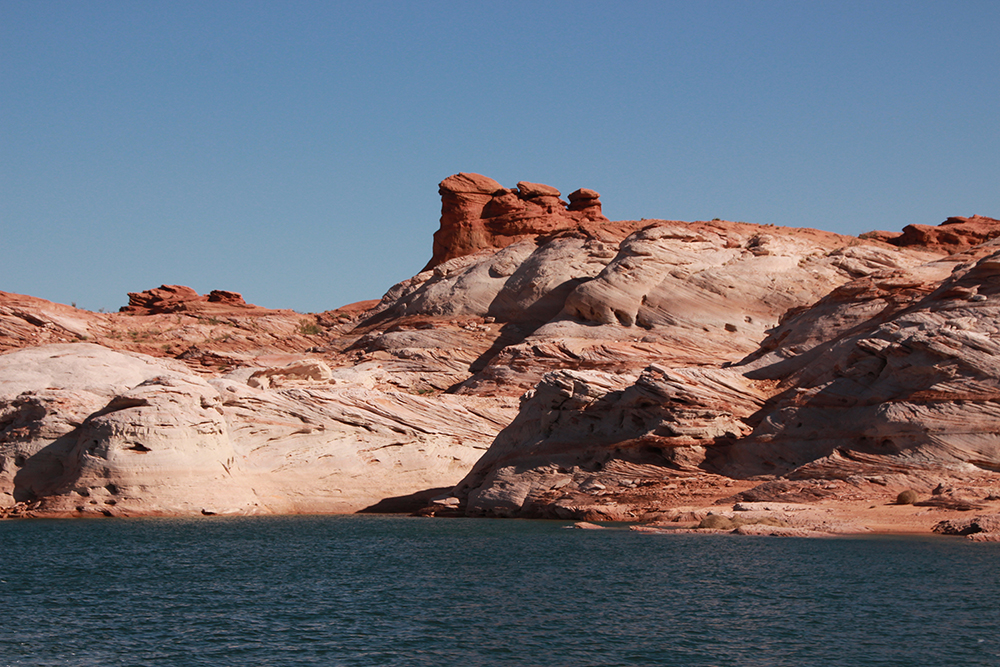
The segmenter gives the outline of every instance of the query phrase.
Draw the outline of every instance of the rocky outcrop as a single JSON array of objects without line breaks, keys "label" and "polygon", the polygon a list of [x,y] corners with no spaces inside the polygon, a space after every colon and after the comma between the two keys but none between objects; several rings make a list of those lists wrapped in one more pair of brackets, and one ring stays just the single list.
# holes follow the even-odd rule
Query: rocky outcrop
[{"label": "rocky outcrop", "polygon": [[18,511],[61,515],[88,514],[122,515],[230,513],[350,512],[375,504],[390,495],[401,496],[455,483],[485,450],[496,431],[513,416],[511,401],[446,396],[428,397],[364,388],[364,382],[307,360],[250,375],[271,382],[247,382],[243,373],[207,380],[177,363],[81,343],[32,348],[0,356],[0,507]]},{"label": "rocky outcrop", "polygon": [[571,194],[570,205],[560,199],[560,192],[551,186],[523,181],[519,182],[516,188],[506,189],[494,180],[478,174],[460,173],[441,181],[439,191],[442,197],[441,227],[434,235],[433,255],[425,270],[432,268],[450,260],[484,250],[497,250],[522,240],[573,229],[592,223],[608,222],[602,211],[597,191],[581,189]]},{"label": "rocky outcrop", "polygon": [[[0,352],[41,345],[85,341],[113,349],[181,360],[191,368],[206,373],[223,372],[237,366],[289,362],[287,355],[301,355],[320,347],[326,336],[352,327],[366,310],[379,302],[355,304],[316,315],[303,315],[290,310],[274,310],[238,303],[239,295],[216,291],[195,301],[179,299],[167,308],[174,312],[149,314],[145,309],[121,313],[92,312],[27,296],[0,292]],[[196,294],[188,288],[176,287],[177,295]]]},{"label": "rocky outcrop", "polygon": [[[886,241],[901,247],[914,247],[936,248],[951,252],[959,252],[1000,236],[1000,220],[977,215],[970,217],[951,217],[937,226],[915,224],[907,225],[901,234],[884,236]],[[878,236],[886,233],[877,232]]]},{"label": "rocky outcrop", "polygon": [[[812,230],[728,222],[607,221],[595,191],[577,190],[564,203],[556,188],[524,181],[509,189],[476,174],[458,174],[442,182],[442,219],[429,269],[392,287],[383,298],[313,315],[251,307],[236,293],[197,294],[188,288],[168,286],[132,295],[127,313],[92,313],[15,294],[0,298],[0,510],[7,513],[90,514],[337,512],[406,507],[435,498],[426,513],[630,520],[703,519],[712,503],[820,503],[835,498],[867,503],[914,488],[928,513],[987,508],[1000,467],[995,396],[993,285],[1000,247],[992,241],[957,252],[937,241],[896,243],[904,235],[877,234],[861,239]],[[814,530],[818,524],[749,524],[744,531]]]},{"label": "rocky outcrop", "polygon": [[679,486],[730,488],[732,483],[718,475],[708,475],[703,468],[714,447],[729,444],[750,433],[751,428],[739,417],[759,406],[763,398],[752,382],[724,369],[696,369],[670,370],[653,366],[636,378],[592,372],[566,371],[549,373],[526,397],[517,418],[502,433],[454,493],[466,501],[466,511],[473,515],[524,516],[624,520],[642,517],[649,507],[686,493]]},{"label": "rocky outcrop", "polygon": [[576,212],[583,213],[587,218],[595,220],[604,220],[601,203],[599,199],[599,193],[590,189],[582,188],[573,192],[568,195],[569,204],[568,209],[571,212]]},{"label": "rocky outcrop", "polygon": [[213,290],[207,295],[202,296],[189,287],[174,285],[162,285],[161,287],[137,293],[128,293],[129,304],[121,308],[119,312],[146,315],[172,313],[183,311],[219,311],[235,308],[257,308],[250,304],[246,304],[240,293],[222,290]]},{"label": "rocky outcrop", "polygon": [[[682,464],[699,484],[712,484],[699,466],[711,446],[744,435],[749,428],[743,416],[764,402],[760,386],[718,366],[749,354],[787,308],[805,305],[853,276],[891,266],[912,266],[927,258],[921,253],[855,243],[854,239],[807,230],[777,231],[750,224],[647,221],[602,227],[600,236],[578,229],[453,259],[392,288],[374,308],[368,303],[314,316],[236,308],[209,314],[184,309],[155,315],[82,313],[93,341],[178,360],[172,375],[158,370],[171,384],[145,377],[123,386],[105,386],[95,368],[80,372],[81,379],[103,387],[95,400],[77,405],[72,390],[55,390],[99,442],[88,459],[35,435],[36,450],[10,453],[9,471],[21,455],[32,462],[78,457],[62,465],[80,478],[48,487],[8,482],[9,503],[31,502],[49,512],[95,511],[84,493],[102,495],[89,480],[104,479],[122,493],[96,502],[101,511],[124,513],[201,511],[355,511],[382,499],[456,484],[514,416],[517,397],[537,384],[548,370],[584,374],[589,400],[624,390],[623,380],[642,378],[628,393],[648,423],[617,413],[627,428],[612,424],[581,431],[557,443],[564,448],[588,443],[565,463],[579,485],[587,485],[593,461],[628,438],[624,485],[647,474],[664,481]],[[575,421],[585,410],[576,399],[564,400],[565,385],[543,382],[528,396],[548,396],[563,421]],[[716,384],[701,406],[658,405],[664,396],[690,397],[710,376]],[[249,484],[255,494],[227,505],[205,489],[225,489],[227,484]],[[188,442],[194,453],[136,458],[130,443],[173,451]],[[184,461],[212,473],[185,486],[173,483]],[[78,343],[46,363],[62,364],[91,346]],[[191,423],[211,430],[202,446],[194,447]],[[529,409],[514,424],[530,432],[538,427]],[[140,437],[152,420],[171,435]],[[71,423],[59,433],[75,445],[81,436]],[[190,416],[171,421],[164,414],[170,406]],[[637,493],[649,495],[654,485],[636,483]],[[155,463],[145,468],[128,468],[131,460]],[[158,393],[177,397],[172,403],[152,399]],[[549,197],[542,188],[525,186],[525,191]],[[670,364],[704,367],[672,371]],[[11,405],[24,398],[12,389]],[[718,477],[719,489],[731,481]]]},{"label": "rocky outcrop", "polygon": [[[649,220],[602,228],[600,237],[583,230],[566,231],[541,241],[525,239],[496,251],[484,251],[452,259],[392,288],[361,326],[375,329],[355,344],[355,349],[383,350],[412,364],[413,358],[443,355],[469,361],[463,375],[448,373],[452,392],[519,395],[536,384],[546,371],[567,368],[638,374],[652,359],[667,365],[712,365],[734,362],[756,350],[761,340],[788,310],[811,303],[852,278],[886,269],[911,266],[936,256],[812,230],[783,230],[741,223],[715,222],[691,223]],[[471,320],[461,332],[443,325],[443,321]]]},{"label": "rocky outcrop", "polygon": [[[1000,305],[994,278],[1000,274],[1000,242],[992,241],[966,254],[954,255],[911,272],[897,272],[846,285],[818,305],[816,310],[841,316],[821,318],[803,312],[784,325],[798,332],[796,354],[782,344],[747,366],[746,377],[779,381],[779,393],[772,397],[753,434],[733,450],[732,466],[746,472],[754,459],[761,470],[794,478],[846,478],[853,475],[907,476],[914,488],[933,488],[944,474],[973,475],[979,471],[1000,472],[1000,415],[995,408],[1000,369],[994,357],[1000,351],[997,324]],[[812,348],[798,342],[807,337],[818,343]],[[843,300],[838,308],[828,302]]]},{"label": "rocky outcrop", "polygon": [[[1000,514],[981,515],[969,518],[945,520],[935,525],[934,532],[945,535],[956,535],[972,537],[976,536],[984,541],[1000,541]],[[989,539],[981,539],[988,535]]]},{"label": "rocky outcrop", "polygon": [[[999,351],[994,276],[1000,269],[1000,240],[912,268],[887,268],[846,283],[808,309],[793,310],[770,334],[758,351],[723,369],[650,367],[625,388],[609,389],[607,382],[579,376],[561,401],[546,398],[566,383],[557,373],[546,376],[526,401],[522,411],[456,491],[470,513],[493,515],[628,518],[651,513],[670,499],[633,493],[632,484],[666,487],[663,476],[680,479],[702,474],[701,487],[725,497],[720,481],[784,479],[800,483],[799,492],[832,483],[849,484],[856,494],[889,495],[907,487],[928,492],[946,480],[969,489],[962,499],[942,499],[929,505],[959,509],[978,508],[1000,479],[1000,414],[995,409],[1000,372],[994,358]],[[534,420],[524,432],[517,427],[534,414]]]},{"label": "rocky outcrop", "polygon": [[99,318],[95,314],[79,310],[74,307],[54,303],[33,297],[0,291],[0,352],[54,342],[67,342],[87,339],[94,335],[95,326]]},{"label": "rocky outcrop", "polygon": [[226,463],[232,464],[234,453],[228,441],[217,391],[178,364],[160,361],[145,356],[115,352],[96,345],[81,343],[30,348],[0,356],[0,496],[5,506],[45,504],[58,511],[111,513],[119,501],[125,507],[138,505],[158,513],[193,513],[209,502],[231,509],[245,506],[253,494],[224,470]]}]

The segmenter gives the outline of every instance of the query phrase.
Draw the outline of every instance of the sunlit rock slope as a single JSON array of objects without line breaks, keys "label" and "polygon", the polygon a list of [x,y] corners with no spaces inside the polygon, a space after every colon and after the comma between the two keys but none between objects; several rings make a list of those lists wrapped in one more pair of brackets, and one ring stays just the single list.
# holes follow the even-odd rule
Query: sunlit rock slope
[{"label": "sunlit rock slope", "polygon": [[441,183],[442,217],[427,270],[389,289],[383,298],[313,315],[259,308],[222,289],[205,296],[175,285],[134,293],[120,313],[94,313],[21,295],[0,294],[0,505],[7,515],[37,515],[343,512],[415,508],[425,504],[475,515],[640,518],[678,504],[742,493],[767,483],[805,495],[865,484],[922,486],[990,471],[997,465],[991,414],[994,250],[989,218],[952,219],[958,235],[879,232],[862,239],[813,230],[732,222],[608,221],[596,192],[582,187],[563,201],[557,189],[525,181],[510,189],[477,174],[457,174]]}]

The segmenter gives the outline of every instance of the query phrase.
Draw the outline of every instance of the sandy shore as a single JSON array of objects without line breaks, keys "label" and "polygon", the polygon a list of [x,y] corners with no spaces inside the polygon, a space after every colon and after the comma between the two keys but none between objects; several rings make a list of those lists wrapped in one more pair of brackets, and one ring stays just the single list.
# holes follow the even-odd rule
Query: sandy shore
[{"label": "sandy shore", "polygon": [[809,504],[769,502],[735,503],[731,506],[719,506],[678,508],[660,520],[630,526],[632,530],[658,534],[708,532],[782,536],[821,537],[856,535],[934,535],[969,531],[979,537],[969,537],[978,541],[991,541],[995,530],[1000,530],[1000,501],[982,502],[970,510],[936,506],[864,501],[838,501]]}]

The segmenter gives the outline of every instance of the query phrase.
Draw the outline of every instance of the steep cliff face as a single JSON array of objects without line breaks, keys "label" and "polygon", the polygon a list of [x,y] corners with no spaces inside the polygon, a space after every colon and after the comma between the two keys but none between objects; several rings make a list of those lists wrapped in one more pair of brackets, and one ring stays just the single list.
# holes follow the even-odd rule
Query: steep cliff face
[{"label": "steep cliff face", "polygon": [[510,190],[483,176],[459,173],[441,183],[442,219],[429,268],[372,301],[314,315],[250,307],[238,293],[217,291],[204,297],[177,285],[135,293],[122,313],[94,313],[0,292],[0,506],[8,513],[113,514],[336,512],[414,506],[459,484],[438,506],[489,515],[638,519],[670,507],[755,491],[762,480],[809,495],[879,477],[879,484],[928,487],[944,474],[956,478],[995,467],[988,396],[996,371],[979,357],[989,356],[992,248],[988,243],[951,256],[941,244],[907,244],[884,232],[865,240],[812,230],[723,222],[607,221],[595,191],[577,190],[564,203],[555,188],[523,181]]}]

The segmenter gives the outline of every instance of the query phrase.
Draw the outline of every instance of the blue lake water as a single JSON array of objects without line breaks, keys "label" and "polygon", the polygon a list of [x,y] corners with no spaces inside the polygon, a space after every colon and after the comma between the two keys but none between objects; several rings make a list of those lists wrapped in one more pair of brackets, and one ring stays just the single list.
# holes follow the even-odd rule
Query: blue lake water
[{"label": "blue lake water", "polygon": [[344,516],[175,520],[0,521],[0,665],[241,666],[642,665],[852,665],[1000,665],[1000,545],[941,538],[874,538],[806,539],[687,535],[657,536],[618,530],[567,530],[558,522]]}]

